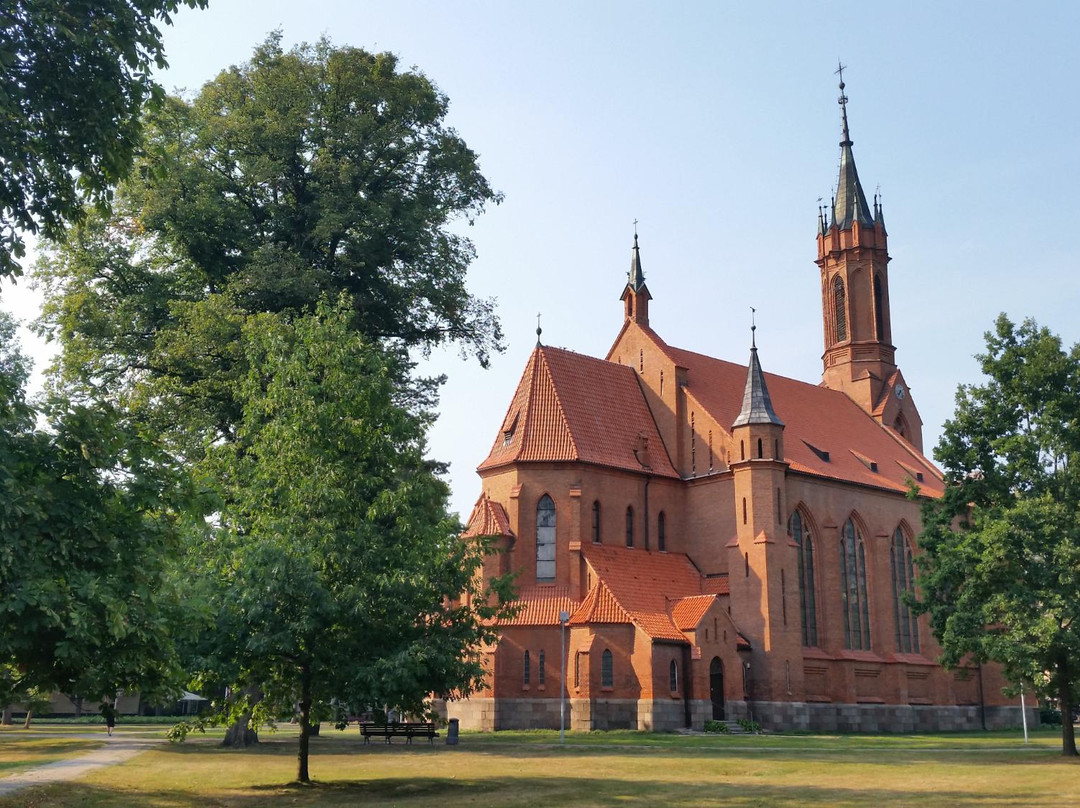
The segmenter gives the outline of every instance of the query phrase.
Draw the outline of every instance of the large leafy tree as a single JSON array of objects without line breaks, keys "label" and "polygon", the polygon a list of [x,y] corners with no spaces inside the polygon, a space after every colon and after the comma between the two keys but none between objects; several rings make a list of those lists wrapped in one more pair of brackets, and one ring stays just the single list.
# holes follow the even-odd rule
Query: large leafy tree
[{"label": "large leafy tree", "polygon": [[66,221],[81,218],[84,203],[102,205],[108,201],[113,186],[129,170],[140,140],[142,103],[162,94],[151,78],[152,68],[165,66],[159,22],[167,24],[179,6],[204,7],[207,0],[9,0],[0,6],[0,277],[19,274],[24,245],[20,230],[58,236]]},{"label": "large leafy tree", "polygon": [[390,705],[418,715],[430,695],[464,695],[474,690],[483,676],[475,647],[490,635],[486,622],[500,606],[480,590],[476,573],[485,548],[459,540],[460,523],[447,517],[447,488],[424,458],[424,421],[394,402],[394,373],[382,350],[351,329],[352,308],[344,297],[338,307],[320,304],[315,313],[304,315],[253,315],[242,323],[240,345],[247,369],[240,387],[239,441],[214,447],[200,470],[226,491],[216,528],[209,530],[199,558],[207,568],[200,587],[215,629],[205,635],[199,649],[203,680],[261,697],[256,712],[270,717],[298,710],[300,726],[298,780],[309,782],[308,753],[312,724],[330,715],[331,698],[358,711],[367,706]]},{"label": "large leafy tree", "polygon": [[177,480],[139,429],[112,407],[88,408],[51,400],[40,411],[27,403],[22,390],[27,368],[12,347],[13,326],[9,319],[0,318],[0,625],[0,668],[6,671],[0,690],[12,693],[59,690],[95,698],[115,694],[119,688],[137,689],[150,697],[168,692],[179,680],[179,668],[171,633],[178,602],[171,563],[178,546],[177,503],[181,501]]},{"label": "large leafy tree", "polygon": [[926,504],[919,565],[923,604],[949,664],[969,655],[1001,663],[1010,681],[1031,683],[1042,697],[1057,699],[1063,713],[1063,754],[1077,755],[1071,713],[1080,695],[1080,345],[1065,351],[1059,338],[1030,319],[1017,326],[1002,314],[986,337],[987,351],[980,358],[985,383],[959,387],[955,417],[947,422],[936,455],[946,471],[948,486],[944,499]]},{"label": "large leafy tree", "polygon": [[[164,426],[183,423],[188,452],[197,450],[209,431],[214,439],[231,440],[238,409],[231,393],[242,365],[228,350],[238,334],[230,313],[312,311],[320,295],[346,292],[353,304],[351,328],[402,356],[450,341],[475,354],[483,364],[501,345],[501,332],[490,301],[474,298],[464,284],[474,246],[450,227],[457,220],[470,222],[498,197],[478,169],[476,156],[445,122],[449,102],[423,74],[399,71],[394,56],[320,43],[284,52],[275,34],[257,48],[250,62],[223,72],[190,102],[174,98],[148,117],[145,149],[131,178],[121,185],[114,214],[92,218],[40,267],[49,294],[44,319],[64,343],[63,367],[68,383],[136,405],[151,399]],[[408,387],[418,395],[432,392],[414,380]],[[409,364],[397,362],[404,383]]]}]

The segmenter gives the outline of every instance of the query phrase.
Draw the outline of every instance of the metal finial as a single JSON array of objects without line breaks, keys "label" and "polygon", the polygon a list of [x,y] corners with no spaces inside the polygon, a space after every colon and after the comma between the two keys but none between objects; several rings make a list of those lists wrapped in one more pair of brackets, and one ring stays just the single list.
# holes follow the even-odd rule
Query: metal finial
[{"label": "metal finial", "polygon": [[634,231],[634,235],[635,243],[637,242],[638,236],[637,227],[638,223],[638,219],[635,218],[633,221]]},{"label": "metal finial", "polygon": [[541,314],[539,312],[537,315],[537,326],[536,330],[537,342],[536,344],[538,348],[542,345],[541,340],[542,329],[540,325]]},{"label": "metal finial", "polygon": [[750,306],[752,323],[751,327],[752,339],[752,349],[756,349],[756,334],[755,336],[756,328],[756,309]]},{"label": "metal finial", "polygon": [[850,140],[848,123],[846,113],[846,106],[848,99],[844,91],[846,85],[843,80],[843,70],[847,68],[838,60],[838,68],[835,72],[840,78],[839,84],[840,94],[838,101],[841,107],[842,115],[843,140],[840,145],[850,145]]}]

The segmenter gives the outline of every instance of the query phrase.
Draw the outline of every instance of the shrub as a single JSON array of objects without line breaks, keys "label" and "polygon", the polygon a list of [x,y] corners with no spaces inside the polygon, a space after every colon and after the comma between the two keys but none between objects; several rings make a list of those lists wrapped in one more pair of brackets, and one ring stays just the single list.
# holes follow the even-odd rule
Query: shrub
[{"label": "shrub", "polygon": [[721,721],[713,720],[708,720],[704,726],[705,732],[716,733],[729,733],[729,728],[727,724]]},{"label": "shrub", "polygon": [[741,719],[737,721],[739,725],[746,733],[757,734],[761,732],[761,726],[759,722],[748,719]]}]

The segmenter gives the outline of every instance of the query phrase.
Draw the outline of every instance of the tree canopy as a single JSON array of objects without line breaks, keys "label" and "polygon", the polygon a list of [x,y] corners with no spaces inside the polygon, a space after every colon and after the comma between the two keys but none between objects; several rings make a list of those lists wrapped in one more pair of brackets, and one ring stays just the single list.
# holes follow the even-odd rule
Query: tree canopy
[{"label": "tree canopy", "polygon": [[114,185],[128,172],[140,141],[142,105],[161,92],[150,76],[153,68],[166,66],[158,23],[170,23],[170,17],[180,6],[205,7],[207,0],[8,0],[0,11],[0,278],[19,274],[25,246],[19,230],[59,237],[65,222],[82,217],[84,203],[101,205],[109,200]]},{"label": "tree canopy", "polygon": [[73,406],[62,400],[49,401],[42,410],[28,405],[22,390],[26,367],[12,347],[13,324],[0,316],[0,537],[0,623],[9,628],[0,634],[0,666],[9,670],[5,691],[58,690],[94,698],[115,694],[118,688],[140,688],[149,698],[166,693],[176,683],[179,669],[170,634],[177,602],[171,563],[178,547],[177,506],[182,499],[178,481],[147,439],[114,408]]},{"label": "tree canopy", "polygon": [[1080,696],[1080,345],[1065,351],[1059,338],[1029,319],[1018,327],[1002,314],[986,337],[987,352],[978,357],[986,379],[982,385],[963,385],[958,389],[956,414],[946,425],[936,455],[946,471],[947,489],[943,499],[925,504],[919,563],[923,611],[928,613],[949,665],[968,655],[1001,663],[1010,681],[1031,684],[1041,696],[1058,700],[1063,714],[1063,753],[1076,755],[1071,714]]},{"label": "tree canopy", "polygon": [[308,781],[308,741],[312,723],[330,717],[331,700],[357,714],[367,707],[389,705],[413,714],[423,713],[428,696],[466,695],[477,687],[483,674],[475,647],[491,634],[484,621],[497,613],[500,603],[479,589],[477,572],[485,547],[459,540],[460,523],[446,515],[447,488],[423,457],[425,421],[393,402],[393,375],[379,348],[350,330],[351,306],[344,297],[335,308],[324,302],[308,315],[256,314],[245,319],[240,340],[248,370],[241,384],[240,441],[215,447],[199,470],[225,489],[218,528],[210,532],[195,561],[206,566],[202,590],[212,627],[199,644],[203,681],[229,685],[234,692],[258,692],[257,716],[291,715],[299,704],[300,736],[299,781]]},{"label": "tree canopy", "polygon": [[37,268],[47,293],[42,327],[62,343],[54,385],[77,400],[112,405],[154,435],[207,496],[206,520],[190,524],[188,607],[205,628],[184,650],[206,687],[230,688],[238,716],[275,717],[301,707],[300,780],[307,780],[307,740],[313,720],[327,715],[330,700],[356,709],[385,705],[419,713],[430,694],[466,694],[477,686],[481,672],[475,650],[500,599],[476,589],[483,546],[460,541],[438,464],[423,457],[437,381],[416,378],[414,355],[438,345],[453,343],[485,364],[503,339],[491,302],[473,297],[464,285],[474,246],[456,230],[500,198],[480,172],[476,156],[445,122],[449,102],[424,75],[398,69],[395,57],[321,42],[284,51],[273,34],[245,64],[225,70],[190,100],[174,98],[147,113],[142,153],[109,212],[94,212],[44,255]]}]

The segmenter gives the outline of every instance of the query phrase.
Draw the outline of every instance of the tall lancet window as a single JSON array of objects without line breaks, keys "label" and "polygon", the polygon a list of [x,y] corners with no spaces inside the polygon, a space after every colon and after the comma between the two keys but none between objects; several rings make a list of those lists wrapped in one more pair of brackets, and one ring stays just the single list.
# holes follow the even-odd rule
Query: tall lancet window
[{"label": "tall lancet window", "polygon": [[894,620],[897,651],[904,653],[919,653],[920,649],[916,617],[904,601],[903,596],[905,592],[913,592],[913,568],[911,547],[899,526],[894,533],[890,561],[894,600]]},{"label": "tall lancet window", "polygon": [[802,629],[802,641],[804,646],[818,646],[817,629],[814,544],[810,529],[797,509],[790,517],[788,528],[793,540],[797,546],[799,594]]},{"label": "tall lancet window", "polygon": [[554,503],[551,497],[545,494],[539,501],[537,507],[536,569],[536,581],[553,581],[555,577],[555,557],[556,515]]},{"label": "tall lancet window", "polygon": [[853,650],[870,650],[869,608],[867,591],[865,550],[861,534],[849,518],[841,530],[840,551],[840,560],[842,584],[841,595],[844,616],[845,646]]},{"label": "tall lancet window", "polygon": [[876,338],[882,341],[885,339],[884,326],[884,302],[882,296],[882,284],[880,276],[875,274],[873,284],[875,318]]},{"label": "tall lancet window", "polygon": [[840,342],[847,339],[846,304],[846,295],[843,281],[839,276],[835,276],[833,285],[834,290],[836,341]]}]

